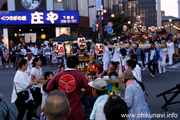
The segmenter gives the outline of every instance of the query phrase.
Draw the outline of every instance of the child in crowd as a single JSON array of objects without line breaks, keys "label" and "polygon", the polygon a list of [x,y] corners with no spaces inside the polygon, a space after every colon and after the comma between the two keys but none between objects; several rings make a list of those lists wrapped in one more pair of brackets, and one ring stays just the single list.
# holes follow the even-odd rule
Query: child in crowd
[{"label": "child in crowd", "polygon": [[[44,75],[44,79],[48,81],[41,87],[42,99],[41,107],[42,109],[45,103],[45,101],[48,95],[46,89],[48,83],[54,76],[53,72],[45,72]],[[47,120],[46,114],[45,116],[42,111],[41,116],[41,118],[39,119],[43,120]]]},{"label": "child in crowd", "polygon": [[[108,93],[109,95],[115,93],[117,93],[119,90],[119,84],[117,83],[108,83],[107,88]],[[113,71],[109,73],[109,76],[110,80],[116,80],[118,76],[118,73],[115,71]]]},{"label": "child in crowd", "polygon": [[59,65],[58,68],[59,68],[58,72],[61,72],[65,70],[65,66],[63,65]]}]

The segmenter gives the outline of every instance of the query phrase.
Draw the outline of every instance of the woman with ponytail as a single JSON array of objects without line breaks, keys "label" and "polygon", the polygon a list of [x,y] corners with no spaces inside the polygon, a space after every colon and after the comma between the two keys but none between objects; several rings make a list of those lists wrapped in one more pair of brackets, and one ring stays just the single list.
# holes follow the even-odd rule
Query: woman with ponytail
[{"label": "woman with ponytail", "polygon": [[19,120],[23,120],[24,115],[25,115],[27,109],[26,120],[31,120],[33,113],[34,107],[32,95],[30,92],[30,87],[37,84],[37,82],[36,81],[32,82],[31,81],[28,76],[26,71],[28,66],[28,63],[26,59],[21,59],[18,61],[18,65],[16,73],[14,78],[13,91],[11,101],[13,104],[14,102],[18,110],[18,114],[17,119]]}]

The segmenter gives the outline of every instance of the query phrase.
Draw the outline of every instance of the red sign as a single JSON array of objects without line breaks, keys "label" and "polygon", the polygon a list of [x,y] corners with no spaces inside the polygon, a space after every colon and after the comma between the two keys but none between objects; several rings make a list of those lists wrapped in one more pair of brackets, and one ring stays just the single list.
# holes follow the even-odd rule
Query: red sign
[{"label": "red sign", "polygon": [[74,77],[68,74],[63,76],[59,79],[59,89],[64,92],[68,93],[73,91],[76,87],[76,82]]},{"label": "red sign", "polygon": [[107,24],[108,28],[112,28],[113,27],[113,23],[112,22],[108,22]]}]

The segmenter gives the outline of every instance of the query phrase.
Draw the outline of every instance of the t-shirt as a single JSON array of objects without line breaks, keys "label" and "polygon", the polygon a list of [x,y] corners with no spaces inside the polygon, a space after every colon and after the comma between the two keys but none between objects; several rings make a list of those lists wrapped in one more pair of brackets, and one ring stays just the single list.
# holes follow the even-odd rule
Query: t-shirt
[{"label": "t-shirt", "polygon": [[[41,78],[42,76],[42,70],[40,66],[39,69],[35,68],[32,68],[31,73],[31,75],[35,76],[35,79]],[[38,85],[34,85],[34,87],[37,87],[41,88],[42,84],[36,84]]]},{"label": "t-shirt", "polygon": [[21,55],[26,56],[26,49],[21,49]]},{"label": "t-shirt", "polygon": [[154,58],[156,50],[155,52],[155,50],[151,50],[150,59],[151,60],[155,59]]},{"label": "t-shirt", "polygon": [[[135,73],[134,71],[133,76],[134,74],[137,78],[136,79],[141,82],[142,82],[141,69],[139,65],[137,63],[136,66],[134,69]],[[135,74],[136,74],[137,75],[135,75]]]},{"label": "t-shirt", "polygon": [[92,94],[92,88],[88,85],[88,81],[86,77],[80,72],[75,70],[76,69],[71,69],[69,68],[62,72],[56,74],[49,82],[46,89],[48,93],[52,91],[57,89],[62,91],[65,92],[66,95],[69,101],[71,109],[71,112],[67,119],[68,120],[84,120],[83,110],[82,106],[81,95],[82,95],[81,88],[84,88],[85,90],[86,95],[91,96]]},{"label": "t-shirt", "polygon": [[[18,93],[25,90],[25,88],[28,92],[29,90],[30,98],[31,100],[32,98],[32,94],[31,96],[30,89],[26,87],[30,86],[29,85],[31,81],[30,76],[29,78],[26,72],[23,72],[18,70],[15,75],[14,80],[13,91],[11,101],[13,103],[16,101],[17,97],[17,96],[16,92],[17,90],[17,94]],[[16,86],[16,90],[15,89]]]}]

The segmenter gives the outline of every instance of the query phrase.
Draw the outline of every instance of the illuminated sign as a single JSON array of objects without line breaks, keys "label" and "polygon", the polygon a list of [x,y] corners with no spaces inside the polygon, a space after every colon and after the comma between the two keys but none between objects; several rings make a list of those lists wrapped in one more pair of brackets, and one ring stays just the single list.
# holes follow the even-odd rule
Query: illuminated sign
[{"label": "illuminated sign", "polygon": [[77,11],[13,11],[11,12],[0,12],[0,25],[27,25],[44,24],[78,24],[79,22],[79,12]]}]

